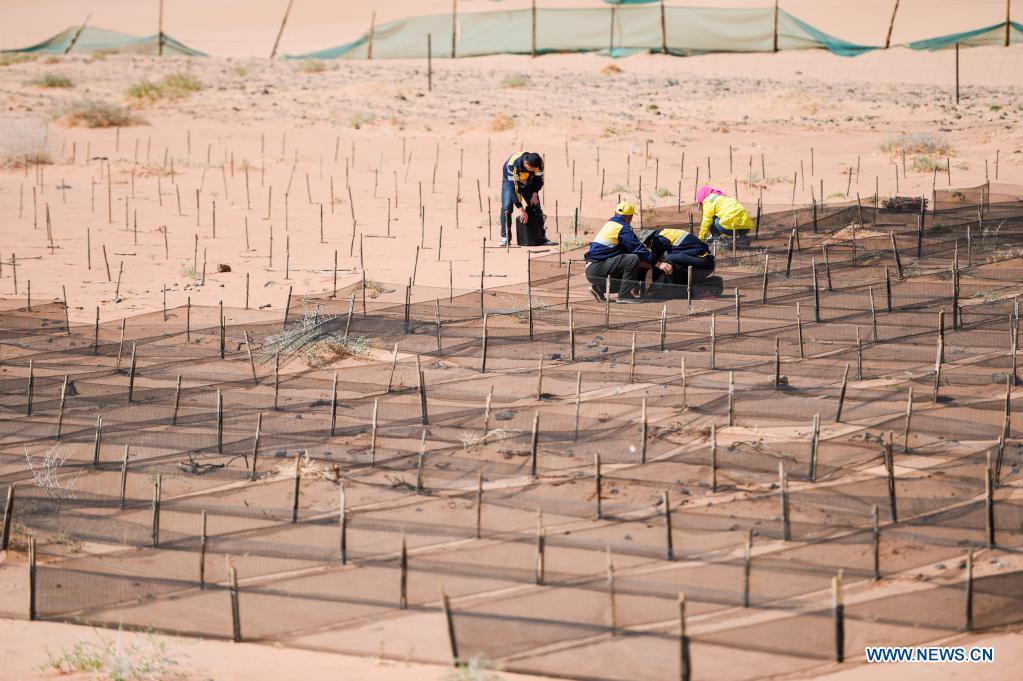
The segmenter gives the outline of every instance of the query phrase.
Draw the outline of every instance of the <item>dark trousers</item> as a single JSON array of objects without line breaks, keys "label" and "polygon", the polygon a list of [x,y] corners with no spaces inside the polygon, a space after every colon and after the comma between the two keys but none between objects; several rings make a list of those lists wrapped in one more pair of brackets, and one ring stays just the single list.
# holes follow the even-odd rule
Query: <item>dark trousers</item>
[{"label": "dark trousers", "polygon": [[502,183],[500,220],[501,238],[510,238],[510,231],[513,224],[512,216],[515,208],[516,197],[513,183],[505,179]]},{"label": "dark trousers", "polygon": [[663,274],[660,270],[654,269],[652,277],[655,287],[670,284],[684,286],[688,285],[688,267],[693,266],[693,284],[704,281],[714,274],[715,266],[714,255],[708,255],[700,257],[676,252],[665,254],[664,260],[673,266],[673,272],[670,278]]},{"label": "dark trousers", "polygon": [[[502,181],[501,205],[500,219],[501,237],[510,239],[512,238],[511,229],[515,225],[514,214],[516,197],[513,182],[509,180]],[[528,208],[531,204],[534,194],[523,191],[523,195],[524,207]]]},{"label": "dark trousers", "polygon": [[601,261],[589,262],[585,271],[587,280],[601,292],[605,291],[608,275],[611,279],[611,292],[618,291],[620,297],[632,293],[645,276],[645,271],[641,267],[641,261],[638,255],[632,254],[620,254]]}]

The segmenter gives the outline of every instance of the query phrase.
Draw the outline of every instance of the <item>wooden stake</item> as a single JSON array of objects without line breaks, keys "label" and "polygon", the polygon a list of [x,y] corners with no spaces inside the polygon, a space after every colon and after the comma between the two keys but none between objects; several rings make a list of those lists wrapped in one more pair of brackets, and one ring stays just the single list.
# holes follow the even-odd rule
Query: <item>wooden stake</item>
[{"label": "wooden stake", "polygon": [[820,427],[820,414],[814,414],[813,425],[811,438],[810,465],[808,477],[810,482],[816,482],[816,472],[819,449]]},{"label": "wooden stake", "polygon": [[789,498],[788,485],[788,478],[787,474],[784,470],[783,464],[780,460],[778,464],[779,478],[779,484],[781,504],[781,513],[782,537],[784,541],[791,541]]},{"label": "wooden stake", "polygon": [[535,479],[537,475],[538,438],[539,426],[539,412],[535,412],[533,422],[530,443],[530,476]]},{"label": "wooden stake", "polygon": [[293,493],[291,519],[290,521],[293,525],[298,522],[298,514],[300,498],[301,473],[302,461],[302,452],[296,454],[295,461],[296,461],[293,482]]},{"label": "wooden stake", "polygon": [[844,608],[842,590],[842,570],[840,569],[837,576],[832,578],[833,614],[834,620],[835,642],[835,662],[844,662],[845,633],[844,622]]}]

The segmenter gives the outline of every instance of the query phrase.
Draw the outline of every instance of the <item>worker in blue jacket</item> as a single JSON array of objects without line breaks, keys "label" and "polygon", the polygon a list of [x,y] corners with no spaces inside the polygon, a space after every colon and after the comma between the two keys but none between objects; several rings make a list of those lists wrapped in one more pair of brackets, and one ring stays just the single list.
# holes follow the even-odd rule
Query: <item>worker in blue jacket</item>
[{"label": "worker in blue jacket", "polygon": [[[501,245],[504,246],[511,237],[513,211],[518,210],[518,217],[523,223],[528,222],[528,210],[540,211],[539,193],[544,183],[543,173],[544,165],[542,158],[539,154],[531,152],[519,152],[509,157],[502,167],[502,203],[500,216],[501,236]],[[545,239],[547,244],[554,243]]]},{"label": "worker in blue jacket", "polygon": [[635,214],[635,207],[631,202],[623,201],[617,205],[615,214],[595,235],[585,256],[587,262],[586,276],[591,285],[591,292],[597,300],[604,301],[607,277],[611,278],[612,290],[618,290],[618,303],[641,303],[640,283],[645,277],[645,269],[654,267],[665,275],[672,275],[672,265],[666,262],[659,262],[657,256],[641,242],[631,227],[631,223]]},{"label": "worker in blue jacket", "polygon": [[659,261],[669,263],[673,268],[673,275],[666,278],[660,270],[654,269],[652,275],[653,285],[650,292],[653,296],[668,293],[670,285],[688,286],[688,268],[693,267],[693,284],[705,281],[715,273],[715,259],[706,243],[686,229],[667,229],[641,230],[638,237],[651,251]]}]

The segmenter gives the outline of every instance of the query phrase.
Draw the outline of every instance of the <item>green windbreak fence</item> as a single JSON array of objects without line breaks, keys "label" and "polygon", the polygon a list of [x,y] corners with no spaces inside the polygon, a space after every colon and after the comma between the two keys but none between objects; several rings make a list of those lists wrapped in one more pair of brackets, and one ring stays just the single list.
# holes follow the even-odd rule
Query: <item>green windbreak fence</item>
[{"label": "green windbreak fence", "polygon": [[[855,55],[875,48],[851,43],[834,37],[809,25],[783,10],[777,12],[772,8],[709,8],[664,6],[654,4],[573,9],[567,8],[538,8],[535,13],[535,51],[540,54],[554,52],[606,52],[618,56],[638,51],[666,51],[678,55],[718,52],[757,52],[822,48],[841,55]],[[464,57],[506,53],[530,54],[533,50],[534,12],[527,9],[460,14],[453,22],[451,14],[411,17],[388,22],[375,28],[372,38],[372,58],[425,58],[427,54],[427,36],[431,36],[433,57]],[[370,56],[370,35],[366,34],[355,41],[328,49],[287,57],[361,59]]]},{"label": "green windbreak fence", "polygon": [[[69,51],[73,53],[104,52],[120,52],[136,54],[157,54],[159,50],[159,39],[158,35],[138,36],[90,26],[75,26],[67,29],[39,43],[23,48],[3,51],[22,53],[56,53],[61,54]],[[195,50],[163,33],[163,53],[170,55],[205,56],[205,53]]]},{"label": "green windbreak fence", "polygon": [[970,31],[911,42],[906,46],[916,50],[928,50],[932,51],[950,48],[954,48],[956,44],[973,47],[978,46],[993,46],[1023,43],[1023,24],[1015,22],[1001,23]]}]

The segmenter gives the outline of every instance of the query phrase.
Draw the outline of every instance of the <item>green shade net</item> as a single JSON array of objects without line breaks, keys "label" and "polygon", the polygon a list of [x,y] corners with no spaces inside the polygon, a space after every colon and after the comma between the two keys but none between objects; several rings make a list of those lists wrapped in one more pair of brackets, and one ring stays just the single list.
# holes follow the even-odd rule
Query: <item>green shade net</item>
[{"label": "green shade net", "polygon": [[[1002,22],[988,27],[908,43],[907,47],[917,50],[928,50],[933,51],[952,48],[957,44],[973,47],[978,46],[1000,46],[1005,44],[1006,30],[1006,23]],[[1023,43],[1023,24],[1015,22],[1009,22],[1009,44],[1015,44]]]},{"label": "green shade net", "polygon": [[[647,4],[638,6],[619,6],[604,8],[540,8],[536,10],[536,51],[541,54],[555,52],[601,52],[617,56],[643,51],[661,51],[665,44],[669,53],[681,55],[721,52],[768,52],[774,50],[775,9],[771,8],[729,8],[665,7],[663,35],[660,6]],[[526,9],[459,14],[455,31],[454,56],[465,57],[498,54],[529,54],[532,50],[532,11]],[[452,57],[452,15],[444,14],[399,19],[378,26],[373,33],[373,58],[426,58],[429,35],[434,58]],[[830,36],[780,9],[777,13],[777,50],[824,49],[843,56],[855,55],[875,48],[852,43]],[[328,49],[286,57],[291,58],[334,58],[359,59],[368,57],[369,35],[365,34],[357,40]]]},{"label": "green shade net", "polygon": [[[75,53],[84,53],[100,51],[107,52],[120,52],[136,54],[150,54],[154,55],[158,53],[158,35],[137,36],[90,26],[85,26],[70,52]],[[64,53],[72,42],[80,27],[75,25],[37,44],[18,49],[4,50],[4,52],[23,53]],[[167,55],[207,56],[202,52],[191,48],[163,33],[163,52]]]}]

